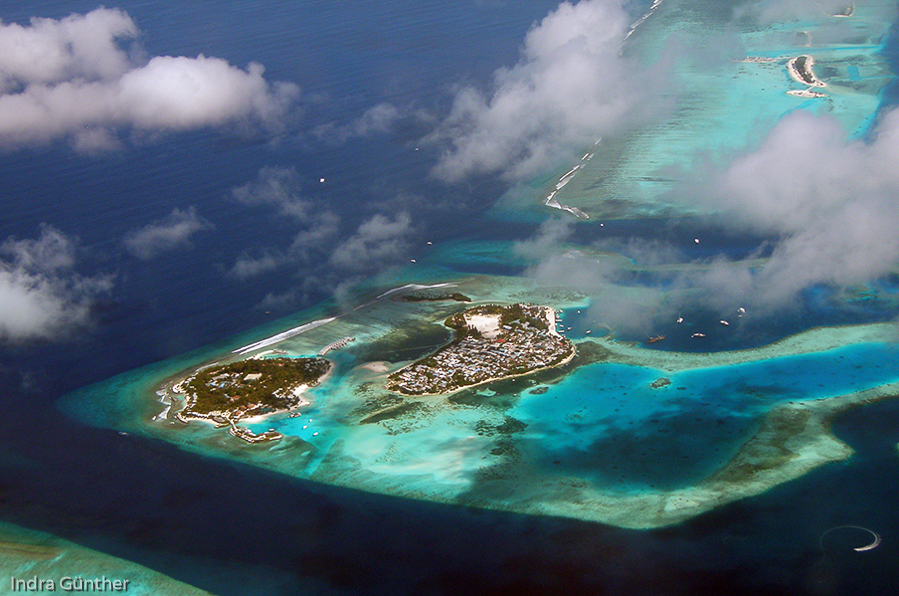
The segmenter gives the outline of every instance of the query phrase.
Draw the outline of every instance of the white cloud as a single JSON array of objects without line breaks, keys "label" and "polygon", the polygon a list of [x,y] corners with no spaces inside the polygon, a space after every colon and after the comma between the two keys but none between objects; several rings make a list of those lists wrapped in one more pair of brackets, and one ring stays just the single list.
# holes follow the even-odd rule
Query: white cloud
[{"label": "white cloud", "polygon": [[69,332],[88,322],[93,299],[100,293],[108,291],[111,287],[110,279],[104,277],[86,278],[74,272],[75,258],[75,246],[71,240],[54,228],[44,226],[38,240],[23,240],[7,239],[0,247],[0,340],[19,341],[29,339],[50,339]]},{"label": "white cloud", "polygon": [[653,329],[653,322],[667,311],[668,306],[664,304],[662,293],[638,287],[628,282],[628,271],[622,268],[622,260],[613,256],[589,256],[579,251],[568,251],[564,253],[550,255],[528,271],[528,275],[537,281],[540,286],[551,288],[557,287],[589,297],[590,305],[587,314],[589,318],[619,333],[648,333]]},{"label": "white cloud", "polygon": [[550,218],[541,223],[534,237],[523,241],[516,241],[512,248],[514,253],[523,257],[535,260],[539,259],[550,253],[553,248],[558,248],[558,244],[568,239],[573,231],[573,221],[559,218]]},{"label": "white cloud", "polygon": [[301,197],[300,193],[301,185],[300,180],[295,168],[267,166],[260,169],[256,179],[232,190],[232,196],[241,203],[252,206],[261,205],[275,207],[283,214],[290,216],[300,221],[305,221],[310,217],[312,208],[311,202]]},{"label": "white cloud", "polygon": [[332,264],[350,271],[362,271],[382,268],[404,257],[409,249],[408,237],[412,234],[411,217],[407,212],[401,212],[393,219],[380,213],[361,224],[356,233],[335,248],[329,260]]},{"label": "white cloud", "polygon": [[380,103],[369,109],[361,116],[349,124],[341,125],[330,123],[315,128],[315,135],[322,140],[335,144],[341,143],[353,138],[365,137],[375,134],[388,133],[402,116],[398,108],[389,103]]},{"label": "white cloud", "polygon": [[705,206],[723,212],[723,218],[731,226],[776,237],[771,256],[764,264],[740,271],[725,263],[700,277],[696,282],[716,287],[718,293],[741,293],[772,307],[794,300],[796,293],[813,284],[849,285],[864,282],[892,271],[899,263],[899,202],[899,109],[885,112],[869,141],[850,139],[835,119],[799,111],[784,117],[759,148],[734,160],[723,172],[710,176],[710,182],[694,190],[696,196],[704,198]]},{"label": "white cloud", "polygon": [[73,15],[62,20],[33,19],[29,26],[0,23],[0,145],[12,147],[68,138],[77,149],[94,150],[116,146],[117,130],[149,134],[215,127],[277,131],[300,91],[294,84],[266,82],[262,65],[250,64],[246,71],[218,58],[199,56],[195,58],[162,56],[137,64],[121,44],[138,36],[136,24],[121,10],[97,9],[85,15]]},{"label": "white cloud", "polygon": [[290,254],[298,256],[302,255],[305,256],[313,249],[320,248],[327,241],[337,234],[339,230],[340,217],[329,211],[323,211],[315,215],[309,224],[307,229],[300,232],[295,236],[289,250]]},{"label": "white cloud", "polygon": [[431,140],[450,144],[434,170],[442,179],[454,181],[471,174],[499,172],[510,178],[522,177],[569,159],[573,151],[593,144],[599,137],[616,132],[647,113],[649,100],[653,95],[653,78],[639,64],[621,55],[621,45],[631,22],[621,0],[583,0],[575,4],[564,2],[530,31],[526,37],[521,60],[515,67],[496,70],[490,94],[467,86],[458,90],[451,112]]},{"label": "white cloud", "polygon": [[302,226],[289,245],[280,247],[268,246],[256,254],[245,251],[239,255],[233,266],[228,271],[229,275],[242,281],[286,265],[310,264],[317,257],[327,253],[329,242],[339,231],[340,218],[333,212],[316,207],[313,201],[302,196],[300,178],[294,167],[267,166],[260,169],[255,180],[231,189],[232,198],[245,205],[267,207],[289,217]]},{"label": "white cloud", "polygon": [[200,231],[212,228],[212,224],[198,216],[194,207],[190,207],[185,212],[176,208],[165,218],[153,222],[139,229],[128,232],[124,239],[125,246],[131,254],[141,259],[145,260],[181,247],[187,246],[192,235]]},{"label": "white cloud", "polygon": [[228,272],[230,276],[242,281],[246,280],[261,274],[277,269],[284,261],[284,257],[266,250],[259,256],[252,256],[246,250],[238,256],[235,263]]},{"label": "white cloud", "polygon": [[0,23],[0,91],[6,93],[33,84],[53,84],[73,80],[110,80],[119,77],[132,68],[128,52],[120,46],[122,41],[135,39],[138,34],[137,26],[125,12],[117,9],[97,9],[85,15],[73,15],[60,20],[33,18],[28,26]]}]

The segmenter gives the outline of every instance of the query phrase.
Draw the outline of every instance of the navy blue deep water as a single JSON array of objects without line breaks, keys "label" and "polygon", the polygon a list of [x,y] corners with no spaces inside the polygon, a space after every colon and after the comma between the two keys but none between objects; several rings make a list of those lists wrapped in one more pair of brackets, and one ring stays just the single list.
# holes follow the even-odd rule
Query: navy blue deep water
[{"label": "navy blue deep water", "polygon": [[[44,223],[78,239],[78,270],[85,275],[110,274],[115,286],[94,308],[95,325],[59,343],[35,342],[0,346],[0,519],[47,532],[143,565],[219,595],[324,594],[613,595],[890,594],[899,588],[894,568],[899,554],[897,499],[899,404],[888,402],[841,416],[835,433],[859,452],[851,465],[831,465],[756,497],[734,503],[679,526],[657,531],[627,531],[578,521],[477,510],[381,496],[305,482],[236,463],[203,457],[161,442],[82,425],[57,411],[55,400],[71,390],[226,338],[331,298],[330,287],[311,284],[280,308],[261,305],[267,294],[287,294],[308,278],[328,276],[323,264],[240,282],[224,274],[242,250],[262,250],[274,239],[286,244],[297,230],[274,213],[238,206],[229,190],[253,179],[262,166],[294,167],[310,200],[341,213],[343,234],[401,193],[421,197],[405,204],[421,227],[417,239],[515,240],[530,237],[536,225],[493,222],[489,232],[472,223],[502,194],[505,185],[495,178],[450,188],[428,177],[435,149],[415,144],[427,128],[411,120],[395,135],[330,146],[309,136],[316,125],[348,123],[380,101],[438,113],[447,109],[452,83],[485,84],[497,67],[514,63],[526,30],[558,4],[552,0],[444,2],[440,1],[176,2],[127,0],[118,3],[145,32],[140,41],[149,55],[216,55],[244,68],[250,60],[265,64],[267,79],[293,81],[302,86],[304,112],[277,145],[207,131],[167,136],[108,155],[79,156],[63,143],[0,154],[0,238],[35,238]],[[141,263],[123,251],[120,240],[129,231],[191,205],[216,228],[192,238],[193,249]],[[752,331],[736,343],[709,343],[716,348],[758,345],[836,318],[812,292],[802,313]],[[818,539],[831,527],[845,524],[867,525],[880,531],[884,544],[867,557],[822,552]],[[1,2],[0,19],[25,23],[31,16],[58,17],[95,8],[95,2]],[[611,225],[611,235],[653,237],[652,223],[638,222]],[[868,322],[890,315],[861,309],[837,313],[837,322]],[[745,255],[744,239],[730,239],[732,254]],[[687,349],[686,338],[665,348]],[[259,538],[236,546],[239,536]],[[482,271],[507,271],[487,264]]]}]

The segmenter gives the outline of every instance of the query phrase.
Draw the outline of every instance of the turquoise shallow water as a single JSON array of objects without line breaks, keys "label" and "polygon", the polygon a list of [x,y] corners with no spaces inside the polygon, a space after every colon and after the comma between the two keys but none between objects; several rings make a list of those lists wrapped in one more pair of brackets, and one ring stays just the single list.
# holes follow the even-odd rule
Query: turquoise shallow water
[{"label": "turquoise shallow water", "polygon": [[[540,498],[541,483],[565,475],[599,490],[635,492],[691,486],[727,464],[772,408],[785,402],[838,395],[894,381],[899,357],[894,349],[882,344],[863,344],[834,351],[671,373],[634,365],[599,363],[579,367],[565,377],[542,374],[452,396],[402,402],[396,412],[384,407],[383,376],[357,368],[371,359],[384,360],[391,371],[443,341],[435,327],[447,312],[448,305],[406,305],[386,299],[358,311],[344,309],[341,319],[291,338],[282,345],[295,355],[309,354],[341,336],[358,336],[358,342],[330,355],[337,366],[329,379],[306,393],[312,403],[293,419],[281,414],[251,424],[254,431],[277,430],[288,436],[282,443],[245,448],[238,440],[202,424],[184,427],[167,420],[146,421],[163,406],[146,400],[179,365],[174,361],[84,390],[64,407],[95,423],[153,434],[206,453],[242,458],[296,476],[378,492],[453,502],[461,495],[493,505],[500,503],[483,484],[485,476],[513,477],[526,469],[524,484]],[[595,156],[559,194],[559,200],[589,209],[601,205],[612,217],[658,215],[644,205],[661,205],[700,154],[711,152],[721,156],[753,145],[783,116],[796,109],[835,113],[852,136],[862,134],[875,111],[888,71],[877,53],[887,26],[865,8],[847,38],[809,49],[795,45],[794,27],[827,30],[824,22],[740,28],[729,21],[734,4],[667,0],[637,32],[626,50],[648,67],[673,56],[661,103],[669,102],[663,121],[642,125],[600,145]],[[499,233],[512,238],[464,238],[414,251],[420,263],[390,273],[393,282],[440,282],[456,273],[524,275],[537,258],[511,239],[533,234],[533,227],[506,222]],[[605,323],[589,310],[587,298],[561,286],[500,291],[500,278],[484,278],[475,300],[529,300],[564,309],[563,324],[574,339],[605,333]],[[797,87],[784,68],[789,57],[812,50],[830,83],[827,100],[798,98],[786,94]],[[531,204],[554,180],[551,174],[514,188],[512,195]],[[659,296],[665,289],[636,269],[613,291],[644,286]],[[599,254],[598,234],[572,237],[564,250],[579,246]],[[213,349],[185,358],[185,367],[221,356]],[[508,209],[515,217],[534,210],[502,200],[494,215]],[[291,316],[289,325],[304,324],[323,315],[321,307],[314,317]],[[770,62],[740,62],[746,56],[773,58]],[[98,409],[99,395],[115,403]],[[634,228],[652,236],[651,226],[641,224]],[[366,302],[364,291],[347,302]],[[288,327],[272,325],[259,336]],[[545,394],[533,391],[545,379]],[[610,255],[619,266],[629,259]],[[663,376],[670,384],[651,387]]]},{"label": "turquoise shallow water", "polygon": [[[783,403],[820,399],[860,391],[899,380],[899,346],[886,343],[863,343],[825,351],[765,359],[726,366],[702,367],[702,355],[690,356],[693,368],[672,373],[638,365],[601,362],[581,366],[564,376],[544,373],[478,388],[448,399],[440,396],[416,401],[410,409],[369,424],[358,424],[368,400],[385,395],[382,375],[358,368],[364,344],[411,321],[408,313],[349,348],[330,354],[336,369],[322,385],[306,391],[311,403],[298,418],[280,414],[249,425],[256,432],[274,429],[298,442],[248,448],[222,431],[194,423],[186,427],[170,422],[146,420],[162,408],[147,399],[165,376],[175,372],[177,363],[155,366],[86,389],[66,401],[66,409],[96,423],[165,437],[206,453],[236,456],[300,477],[390,494],[450,500],[459,494],[492,502],[490,493],[479,494],[483,474],[501,464],[527,468],[531,491],[555,477],[577,478],[598,490],[631,493],[685,488],[700,482],[725,466],[751,436],[771,409]],[[372,306],[372,320],[390,320],[411,306],[387,300]],[[302,354],[303,342],[326,341],[301,335],[293,340]],[[310,333],[326,333],[328,324]]]},{"label": "turquoise shallow water", "polygon": [[[606,363],[580,368],[541,394],[526,394],[508,414],[529,425],[522,437],[539,466],[581,474],[609,488],[671,488],[691,485],[724,465],[737,449],[753,432],[764,414],[780,403],[831,397],[875,387],[899,379],[899,345],[877,343],[856,345],[819,353],[789,356],[723,367],[705,368],[669,373],[639,366]],[[664,377],[671,383],[654,389],[650,384]]]}]

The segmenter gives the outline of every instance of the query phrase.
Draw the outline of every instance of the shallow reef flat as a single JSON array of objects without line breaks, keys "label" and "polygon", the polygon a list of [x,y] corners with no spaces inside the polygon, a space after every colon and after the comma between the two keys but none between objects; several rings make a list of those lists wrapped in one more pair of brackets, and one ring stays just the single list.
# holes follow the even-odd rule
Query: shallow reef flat
[{"label": "shallow reef flat", "polygon": [[[45,533],[26,529],[7,523],[0,523],[0,567],[6,574],[4,583],[17,579],[26,581],[35,578],[54,581],[53,592],[68,591],[94,593],[96,591],[77,588],[80,584],[71,584],[72,589],[66,589],[70,584],[66,581],[59,583],[62,578],[93,580],[104,577],[112,581],[127,582],[126,589],[117,592],[136,595],[171,596],[199,596],[211,593],[187,585],[148,568],[89,549]],[[0,592],[6,594],[12,583],[3,585]],[[50,593],[52,590],[37,590],[36,593]]]}]

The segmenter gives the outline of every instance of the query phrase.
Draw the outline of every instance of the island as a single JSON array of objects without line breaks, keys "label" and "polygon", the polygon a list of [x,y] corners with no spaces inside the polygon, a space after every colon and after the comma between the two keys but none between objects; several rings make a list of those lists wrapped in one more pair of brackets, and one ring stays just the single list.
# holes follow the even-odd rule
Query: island
[{"label": "island", "polygon": [[184,395],[185,407],[176,414],[176,419],[186,424],[191,420],[201,420],[211,422],[219,426],[229,426],[232,435],[251,443],[281,439],[281,434],[274,431],[256,434],[246,428],[236,426],[238,422],[246,418],[289,410],[309,403],[301,399],[302,392],[309,386],[318,384],[331,368],[331,363],[322,357],[300,358],[277,357],[247,359],[227,364],[202,368],[172,387],[173,392]]},{"label": "island", "polygon": [[798,82],[813,87],[825,87],[826,84],[815,76],[813,69],[815,61],[812,55],[802,55],[789,60],[787,67],[788,71],[791,77]]},{"label": "island", "polygon": [[406,302],[450,301],[465,302],[470,302],[471,298],[459,292],[416,292],[401,296],[399,300]]},{"label": "island", "polygon": [[475,307],[450,316],[443,324],[455,330],[455,339],[435,353],[412,363],[390,375],[386,386],[388,390],[407,395],[430,395],[445,394],[496,380],[525,375],[570,361],[575,353],[574,345],[555,330],[555,311],[550,307],[518,303],[506,306],[494,304]]}]

